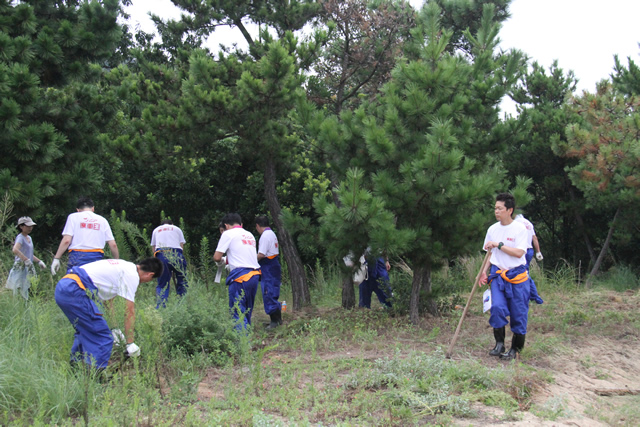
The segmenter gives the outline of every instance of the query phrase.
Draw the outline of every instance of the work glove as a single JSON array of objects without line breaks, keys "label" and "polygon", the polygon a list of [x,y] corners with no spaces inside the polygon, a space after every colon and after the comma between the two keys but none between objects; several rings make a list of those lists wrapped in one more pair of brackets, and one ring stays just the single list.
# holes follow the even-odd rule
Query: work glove
[{"label": "work glove", "polygon": [[537,252],[536,254],[536,258],[538,261],[542,261],[543,260],[543,256],[541,252]]},{"label": "work glove", "polygon": [[126,348],[128,356],[131,357],[136,357],[140,356],[140,348],[134,343],[129,343],[131,344],[127,344]]},{"label": "work glove", "polygon": [[51,265],[51,273],[52,275],[56,275],[60,267],[60,260],[56,258],[54,258]]},{"label": "work glove", "polygon": [[112,332],[113,339],[114,341],[114,345],[119,347],[120,346],[126,343],[126,339],[124,335],[120,329],[114,329],[110,332]]},{"label": "work glove", "polygon": [[226,266],[227,260],[226,256],[223,256],[220,261],[219,261],[216,263],[219,268],[222,268]]},{"label": "work glove", "polygon": [[46,264],[41,260],[39,262],[39,267],[40,265],[41,269],[45,269],[46,268]]},{"label": "work glove", "polygon": [[33,262],[30,260],[28,259],[24,261],[24,265],[28,268],[33,266]]}]

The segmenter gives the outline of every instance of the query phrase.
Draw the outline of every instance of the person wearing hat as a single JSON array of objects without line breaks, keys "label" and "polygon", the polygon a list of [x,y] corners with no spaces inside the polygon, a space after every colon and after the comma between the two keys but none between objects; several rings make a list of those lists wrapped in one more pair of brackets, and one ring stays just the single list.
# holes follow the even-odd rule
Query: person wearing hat
[{"label": "person wearing hat", "polygon": [[17,227],[20,232],[16,238],[14,246],[12,250],[15,256],[14,264],[8,276],[6,287],[13,290],[14,294],[20,292],[24,299],[28,301],[29,290],[31,283],[30,278],[36,275],[33,265],[35,261],[42,269],[46,269],[46,264],[34,255],[34,248],[32,239],[29,235],[36,224],[29,216],[18,218]]}]

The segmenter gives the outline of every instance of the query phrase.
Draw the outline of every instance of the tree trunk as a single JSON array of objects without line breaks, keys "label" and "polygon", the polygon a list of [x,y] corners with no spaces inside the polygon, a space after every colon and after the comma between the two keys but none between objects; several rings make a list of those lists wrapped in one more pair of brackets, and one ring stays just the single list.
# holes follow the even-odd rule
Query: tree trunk
[{"label": "tree trunk", "polygon": [[351,309],[355,307],[356,303],[354,285],[351,273],[344,275],[342,282],[342,307],[345,309]]},{"label": "tree trunk", "polygon": [[611,225],[608,234],[604,243],[597,259],[589,276],[585,285],[587,288],[591,287],[593,280],[598,273],[601,264],[608,249],[613,233],[616,221],[621,211],[619,206],[611,223]]},{"label": "tree trunk", "polygon": [[[596,261],[595,253],[592,246],[585,228],[584,223],[581,216],[576,208],[574,206],[574,215],[577,223],[582,234],[588,251],[590,256],[591,263],[595,263]],[[569,184],[569,193],[571,201],[575,202],[576,198],[572,187]]]},{"label": "tree trunk", "polygon": [[265,194],[266,200],[274,225],[278,230],[280,246],[285,259],[291,281],[293,302],[293,309],[298,310],[305,306],[311,305],[310,294],[306,278],[304,267],[293,238],[284,225],[281,218],[281,209],[276,191],[276,183],[275,162],[270,158],[265,159]]},{"label": "tree trunk", "polygon": [[420,265],[413,270],[412,290],[410,300],[410,320],[412,324],[417,325],[419,321],[419,302],[420,294],[422,293],[428,298],[427,305],[427,311],[434,316],[438,315],[437,305],[431,297],[431,267],[428,265]]}]

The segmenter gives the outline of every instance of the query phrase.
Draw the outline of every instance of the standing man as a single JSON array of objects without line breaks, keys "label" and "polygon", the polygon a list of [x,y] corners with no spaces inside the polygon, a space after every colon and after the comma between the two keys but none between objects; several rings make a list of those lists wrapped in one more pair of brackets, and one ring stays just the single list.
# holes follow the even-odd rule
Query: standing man
[{"label": "standing man", "polygon": [[[489,275],[483,270],[480,280],[480,285],[490,283],[492,304],[489,322],[493,328],[496,346],[489,354],[504,360],[513,360],[524,346],[527,328],[530,293],[530,280],[526,266],[526,255],[528,235],[525,226],[512,218],[515,207],[515,199],[510,193],[501,193],[496,197],[495,208],[495,216],[498,221],[488,229],[483,246],[485,250],[491,250],[490,267]],[[505,353],[505,326],[509,322],[506,317],[510,317],[510,324],[513,335],[511,349]]]},{"label": "standing man", "polygon": [[[256,242],[253,234],[242,228],[242,219],[238,213],[228,213],[223,217],[222,222],[226,231],[222,234],[213,257],[214,261],[220,266],[223,262],[223,256],[226,252],[226,263],[232,266],[226,280],[229,297],[229,305],[234,319],[239,320],[240,312],[244,314],[243,325],[244,330],[251,324],[251,317],[261,271],[257,259]],[[238,303],[238,310],[234,310],[234,305]]]},{"label": "standing man", "polygon": [[261,286],[265,311],[270,317],[270,323],[266,329],[272,329],[282,324],[281,305],[279,301],[281,278],[281,266],[279,260],[279,249],[277,236],[270,228],[267,216],[260,216],[256,218],[256,229],[260,235],[257,259],[261,269]]},{"label": "standing man", "polygon": [[94,213],[95,208],[92,200],[88,197],[81,197],[77,203],[77,212],[69,215],[62,233],[63,237],[60,243],[51,266],[51,272],[54,276],[60,267],[60,260],[65,251],[69,248],[68,270],[75,266],[81,266],[88,263],[103,259],[105,243],[109,245],[113,258],[119,258],[118,248],[108,222],[105,218]]},{"label": "standing man", "polygon": [[137,289],[140,283],[146,283],[161,275],[163,266],[161,261],[155,258],[147,258],[136,264],[118,259],[108,259],[74,267],[57,283],[55,291],[55,300],[75,329],[74,341],[71,351],[71,360],[72,366],[81,361],[100,370],[106,368],[111,355],[114,338],[103,316],[102,301],[112,300],[116,295],[125,298],[126,308],[125,324],[126,350],[129,356],[138,356],[141,350],[134,342],[135,307],[134,302]]},{"label": "standing man", "polygon": [[183,252],[185,240],[182,230],[178,227],[174,226],[171,220],[165,219],[152,233],[151,245],[154,252],[154,256],[162,262],[164,267],[163,272],[158,280],[158,284],[156,289],[157,299],[157,309],[162,305],[164,307],[170,291],[170,283],[173,273],[176,277],[176,291],[177,295],[182,296],[186,293],[188,285],[186,275],[187,264]]}]

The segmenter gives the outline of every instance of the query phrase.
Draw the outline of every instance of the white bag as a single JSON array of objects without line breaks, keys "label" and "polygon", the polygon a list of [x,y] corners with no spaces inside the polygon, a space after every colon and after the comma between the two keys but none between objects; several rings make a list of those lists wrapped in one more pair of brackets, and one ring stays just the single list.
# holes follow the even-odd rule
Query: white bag
[{"label": "white bag", "polygon": [[492,290],[488,289],[483,293],[483,313],[486,313],[489,309],[490,311],[492,303],[491,300],[491,291]]},{"label": "white bag", "polygon": [[[353,280],[356,285],[358,285],[368,278],[368,273],[367,262],[364,255],[362,255],[359,260],[360,267],[356,271],[353,276]],[[351,253],[344,257],[343,260],[346,266],[350,268],[354,267],[353,257]]]},{"label": "white bag", "polygon": [[360,265],[359,269],[354,273],[353,279],[354,283],[358,285],[364,281],[368,279],[368,273],[367,262],[364,256],[365,255],[361,256],[359,261]]}]

